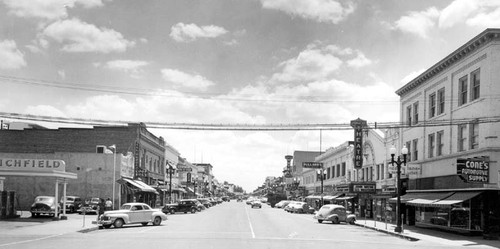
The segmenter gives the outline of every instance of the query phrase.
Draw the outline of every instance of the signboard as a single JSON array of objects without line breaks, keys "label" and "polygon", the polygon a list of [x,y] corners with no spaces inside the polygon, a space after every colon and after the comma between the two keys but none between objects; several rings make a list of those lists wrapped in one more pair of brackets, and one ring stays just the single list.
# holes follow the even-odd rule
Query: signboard
[{"label": "signboard", "polygon": [[65,171],[65,162],[62,160],[40,159],[20,159],[4,158],[0,158],[0,170],[9,170],[42,171]]},{"label": "signboard", "polygon": [[349,192],[349,186],[347,185],[343,185],[341,186],[336,186],[336,191],[339,192]]},{"label": "signboard", "polygon": [[479,158],[471,158],[463,159],[459,158],[457,161],[457,174],[461,175],[463,180],[466,182],[476,182],[489,183],[489,159]]},{"label": "signboard", "polygon": [[321,168],[323,167],[323,163],[319,162],[303,162],[302,165],[303,168]]},{"label": "signboard", "polygon": [[353,184],[353,192],[362,192],[364,193],[369,192],[373,192],[373,194],[376,190],[376,186],[373,184]]},{"label": "signboard", "polygon": [[419,175],[421,173],[421,169],[420,165],[419,165],[410,164],[405,167],[405,174],[408,175]]},{"label": "signboard", "polygon": [[350,124],[354,129],[354,159],[353,157],[354,163],[354,169],[358,169],[362,168],[363,162],[363,132],[363,128],[367,126],[367,122],[366,121],[359,118],[351,121]]},{"label": "signboard", "polygon": [[192,172],[192,168],[188,168],[190,167],[186,168],[177,168],[177,171],[180,172]]}]

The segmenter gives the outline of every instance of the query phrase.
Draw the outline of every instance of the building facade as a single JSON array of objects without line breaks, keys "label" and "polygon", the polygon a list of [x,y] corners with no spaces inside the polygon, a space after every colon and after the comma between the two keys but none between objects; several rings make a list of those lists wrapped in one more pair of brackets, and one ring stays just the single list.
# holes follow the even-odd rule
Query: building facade
[{"label": "building facade", "polygon": [[499,189],[500,129],[499,125],[500,89],[498,82],[500,75],[500,29],[487,29],[405,85],[396,92],[400,97],[400,119],[404,122],[404,126],[400,131],[400,143],[408,148],[408,170],[416,173],[408,175],[408,191],[403,200],[407,224],[445,229],[461,232],[481,232],[488,233],[491,228],[499,226],[498,222],[500,215]]}]

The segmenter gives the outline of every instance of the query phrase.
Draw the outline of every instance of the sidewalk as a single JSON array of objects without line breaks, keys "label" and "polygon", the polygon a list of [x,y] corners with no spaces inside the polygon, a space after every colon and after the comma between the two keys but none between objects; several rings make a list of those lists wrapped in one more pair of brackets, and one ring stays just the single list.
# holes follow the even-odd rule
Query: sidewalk
[{"label": "sidewalk", "polygon": [[373,220],[357,220],[356,225],[388,234],[412,241],[424,241],[448,245],[463,246],[479,245],[490,246],[493,248],[500,248],[500,240],[487,240],[480,236],[473,236],[457,234],[434,229],[411,226],[403,226],[403,230],[402,233],[398,233],[394,232],[396,225],[382,222],[376,222]]},{"label": "sidewalk", "polygon": [[44,217],[32,218],[30,212],[25,211],[17,213],[21,216],[19,218],[5,219],[0,220],[0,233],[5,234],[18,234],[22,233],[27,234],[38,234],[42,235],[59,234],[63,234],[75,232],[87,232],[99,229],[92,221],[96,220],[96,215],[66,214],[67,220],[54,220],[50,217]]}]

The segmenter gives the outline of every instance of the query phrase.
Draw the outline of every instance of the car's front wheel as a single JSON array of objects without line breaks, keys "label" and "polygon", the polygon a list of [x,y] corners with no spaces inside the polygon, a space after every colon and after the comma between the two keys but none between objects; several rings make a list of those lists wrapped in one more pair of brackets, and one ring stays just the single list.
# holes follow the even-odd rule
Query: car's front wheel
[{"label": "car's front wheel", "polygon": [[191,208],[191,213],[196,213],[196,209],[195,208]]},{"label": "car's front wheel", "polygon": [[116,219],[113,224],[114,227],[117,228],[121,228],[123,226],[124,222],[122,219]]},{"label": "car's front wheel", "polygon": [[154,226],[158,226],[160,225],[162,221],[161,217],[157,216],[156,216],[153,221],[154,222],[152,222]]}]

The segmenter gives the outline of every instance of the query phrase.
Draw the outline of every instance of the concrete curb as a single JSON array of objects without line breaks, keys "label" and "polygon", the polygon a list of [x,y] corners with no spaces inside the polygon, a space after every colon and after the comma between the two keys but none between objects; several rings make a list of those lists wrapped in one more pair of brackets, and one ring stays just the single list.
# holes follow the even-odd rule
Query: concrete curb
[{"label": "concrete curb", "polygon": [[77,231],[78,232],[82,233],[86,233],[100,229],[96,226],[95,227],[85,228],[81,230]]},{"label": "concrete curb", "polygon": [[416,241],[420,240],[420,239],[410,236],[394,232],[389,231],[382,229],[381,229],[374,227],[362,224],[355,223],[356,226],[358,226],[374,230],[380,232],[381,232],[394,236],[411,241]]}]

